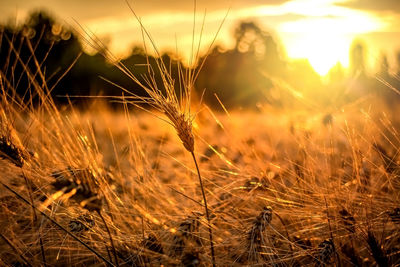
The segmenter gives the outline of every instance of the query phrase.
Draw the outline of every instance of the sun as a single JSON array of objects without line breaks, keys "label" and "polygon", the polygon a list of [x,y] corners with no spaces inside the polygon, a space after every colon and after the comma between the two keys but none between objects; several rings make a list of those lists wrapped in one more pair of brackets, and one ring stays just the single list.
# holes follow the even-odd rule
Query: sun
[{"label": "sun", "polygon": [[295,21],[287,22],[280,25],[280,30],[288,56],[293,59],[304,58],[308,59],[315,71],[322,76],[326,75],[333,66],[339,62],[346,68],[349,64],[349,49],[354,39],[360,34],[373,31],[381,26],[371,17],[364,13],[355,12],[354,14],[349,14],[345,13],[341,16],[323,16],[325,17],[311,16]]},{"label": "sun", "polygon": [[311,33],[306,35],[289,37],[290,41],[290,45],[286,48],[289,57],[293,59],[302,58],[306,58],[317,73],[322,76],[326,75],[329,71],[336,63],[340,62],[342,66],[347,67],[349,60],[348,51],[352,38],[347,35],[325,33],[327,34],[317,34]]}]

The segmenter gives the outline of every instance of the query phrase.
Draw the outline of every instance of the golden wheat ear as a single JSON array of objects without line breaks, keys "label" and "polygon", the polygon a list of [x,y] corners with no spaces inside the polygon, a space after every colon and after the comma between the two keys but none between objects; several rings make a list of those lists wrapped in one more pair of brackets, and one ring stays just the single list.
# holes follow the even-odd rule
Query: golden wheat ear
[{"label": "golden wheat ear", "polygon": [[330,239],[326,239],[328,240],[325,240],[318,245],[318,249],[315,259],[316,257],[316,265],[319,266],[326,266],[326,264],[329,264],[332,257],[335,252],[334,244],[332,240]]},{"label": "golden wheat ear", "polygon": [[[105,227],[109,237],[114,257],[115,264],[119,266],[118,258],[113,239],[107,223],[102,212],[102,208],[104,196],[100,194],[97,189],[88,182],[96,180],[90,169],[76,169],[69,166],[66,170],[58,171],[51,174],[55,180],[52,185],[57,191],[41,205],[41,212],[53,201],[55,196],[60,197],[63,195],[68,195],[68,198],[71,198],[78,202],[81,207],[91,212],[96,212],[101,219]],[[71,226],[76,229],[78,228],[87,227],[81,222],[73,221]]]},{"label": "golden wheat ear", "polygon": [[169,102],[164,102],[166,103],[162,103],[163,110],[166,115],[172,123],[177,132],[177,134],[181,141],[185,149],[189,152],[194,152],[194,143],[195,143],[193,134],[192,129],[192,123],[190,119],[184,114],[180,112],[176,106]]},{"label": "golden wheat ear", "polygon": [[21,147],[17,145],[9,138],[5,136],[1,136],[0,139],[0,158],[4,158],[10,160],[15,166],[19,167],[23,167],[24,164],[28,158],[28,153],[24,151],[25,150]]}]

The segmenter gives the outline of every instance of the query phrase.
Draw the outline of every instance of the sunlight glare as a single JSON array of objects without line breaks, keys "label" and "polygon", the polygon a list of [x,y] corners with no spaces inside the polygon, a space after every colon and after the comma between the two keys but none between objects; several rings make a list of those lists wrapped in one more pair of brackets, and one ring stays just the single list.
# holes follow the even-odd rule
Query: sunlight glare
[{"label": "sunlight glare", "polygon": [[351,14],[346,11],[340,16],[340,14],[321,17],[315,17],[311,16],[306,18],[294,21],[286,22],[280,25],[279,29],[282,34],[282,38],[284,42],[288,56],[294,59],[301,58],[306,58],[317,72],[321,75],[326,75],[333,66],[339,62],[346,67],[349,65],[349,49],[353,40],[360,34],[380,29],[381,25],[373,18],[364,13],[358,12],[351,12]]},{"label": "sunlight glare", "polygon": [[295,35],[292,38],[288,37],[286,49],[289,57],[295,59],[302,58],[306,58],[317,73],[323,76],[327,74],[331,68],[339,61],[344,67],[348,67],[349,63],[349,56],[348,51],[352,39],[351,36],[347,35],[324,33],[317,34],[313,33],[309,33],[301,36]]}]

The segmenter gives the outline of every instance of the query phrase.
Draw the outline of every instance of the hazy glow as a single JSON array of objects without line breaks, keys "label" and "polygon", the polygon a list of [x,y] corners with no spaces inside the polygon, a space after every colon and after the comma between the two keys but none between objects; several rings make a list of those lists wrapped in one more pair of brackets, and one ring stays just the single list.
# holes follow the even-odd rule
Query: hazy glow
[{"label": "hazy glow", "polygon": [[[229,0],[214,1],[208,0],[199,0],[196,16],[196,40],[199,40],[204,9],[208,8],[202,35],[200,54],[206,52],[230,6],[229,14],[218,36],[217,43],[229,49],[236,45],[232,34],[239,21],[243,20],[247,21],[254,20],[265,30],[273,33],[281,43],[290,58],[304,58],[308,59],[317,72],[323,75],[339,61],[344,66],[348,66],[348,57],[349,49],[353,40],[360,36],[368,39],[368,47],[376,51],[388,51],[399,47],[398,33],[400,26],[400,12],[382,12],[375,10],[356,9],[348,6],[337,4],[349,2],[354,0],[289,0],[261,1]],[[76,27],[76,23],[70,19],[73,18],[107,43],[111,51],[118,56],[124,56],[129,54],[133,45],[142,44],[142,34],[139,26],[124,1],[113,3],[102,0],[103,5],[93,6],[90,1],[83,1],[71,0],[76,4],[66,4],[62,1],[49,1],[7,0],[0,3],[0,8],[9,14],[3,18],[17,14],[17,20],[22,20],[29,11],[38,7],[45,7],[52,11],[62,19],[70,23],[72,27]],[[193,6],[187,2],[180,0],[165,2],[154,0],[150,0],[145,3],[136,0],[134,7],[136,11],[146,28],[151,34],[159,50],[177,51],[187,61],[189,56],[192,45],[193,19]]]},{"label": "hazy glow", "polygon": [[[306,58],[317,72],[321,75],[327,74],[331,67],[339,62],[346,67],[349,63],[349,50],[351,43],[356,36],[360,34],[377,30],[383,26],[377,20],[364,13],[335,6],[329,6],[323,5],[333,1],[302,0],[296,6],[295,2],[290,2],[288,5],[290,9],[294,8],[300,13],[304,13],[306,18],[294,21],[285,22],[278,26],[278,30],[281,34],[288,56],[292,58]],[[324,17],[318,16],[316,14],[324,14]]]},{"label": "hazy glow", "polygon": [[[188,61],[191,54],[193,26],[193,13],[177,12],[172,14],[171,12],[162,12],[164,13],[151,14],[140,17],[143,24],[148,31],[155,45],[159,51],[177,52],[183,59]],[[85,27],[98,36],[110,37],[109,49],[118,56],[123,56],[129,53],[133,45],[143,45],[143,38],[139,23],[131,13],[129,16],[121,17],[114,16],[106,18],[91,20],[85,23]],[[194,45],[196,51],[200,37],[201,38],[200,49],[202,53],[205,53],[214,38],[217,31],[227,11],[223,12],[217,11],[207,13],[204,23],[204,28],[202,29],[203,18],[204,14],[199,12],[196,17]],[[229,40],[230,32],[224,31],[219,34],[219,39]],[[153,48],[149,39],[145,38],[147,47],[149,52],[154,54]]]},{"label": "hazy glow", "polygon": [[294,58],[307,58],[317,73],[324,75],[328,73],[330,69],[335,63],[340,62],[344,67],[348,67],[348,51],[352,38],[344,35],[334,35],[326,33],[316,35],[315,33],[310,33],[305,35],[294,37],[293,40],[286,43],[286,49],[289,57]]}]

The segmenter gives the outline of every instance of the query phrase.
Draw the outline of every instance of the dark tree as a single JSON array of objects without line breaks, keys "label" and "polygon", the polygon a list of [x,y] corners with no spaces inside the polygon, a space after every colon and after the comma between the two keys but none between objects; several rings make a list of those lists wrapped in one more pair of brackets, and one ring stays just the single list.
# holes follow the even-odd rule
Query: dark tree
[{"label": "dark tree", "polygon": [[350,51],[350,62],[351,74],[354,76],[360,76],[362,77],[366,75],[365,70],[365,49],[363,44],[359,42],[356,42],[352,47]]}]

